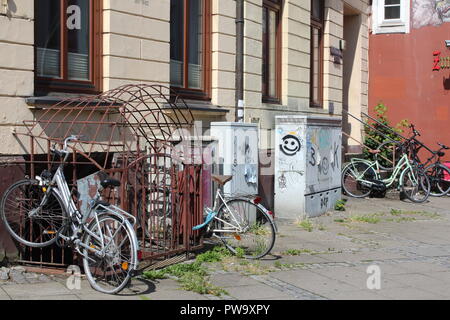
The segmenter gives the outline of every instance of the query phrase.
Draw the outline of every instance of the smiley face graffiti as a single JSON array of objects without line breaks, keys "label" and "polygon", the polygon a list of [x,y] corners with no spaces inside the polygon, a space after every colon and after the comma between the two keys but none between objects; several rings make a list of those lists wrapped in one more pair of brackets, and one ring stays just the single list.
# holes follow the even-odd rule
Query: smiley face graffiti
[{"label": "smiley face graffiti", "polygon": [[289,156],[293,156],[297,154],[301,149],[301,143],[298,137],[297,137],[293,135],[287,135],[282,138],[282,141],[280,145],[280,149],[285,155]]}]

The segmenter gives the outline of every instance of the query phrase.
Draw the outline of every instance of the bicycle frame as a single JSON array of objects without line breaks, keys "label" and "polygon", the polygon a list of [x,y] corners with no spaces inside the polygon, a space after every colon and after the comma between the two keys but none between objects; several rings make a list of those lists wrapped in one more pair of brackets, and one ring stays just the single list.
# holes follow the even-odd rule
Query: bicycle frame
[{"label": "bicycle frame", "polygon": [[[404,154],[397,163],[392,173],[389,178],[380,180],[382,182],[386,185],[387,188],[391,187],[396,180],[400,173],[400,182],[407,169],[410,169],[413,174],[413,178],[414,182],[417,182],[415,175],[409,160],[406,154]],[[353,165],[358,162],[362,162],[368,165],[367,169],[358,176],[354,171],[352,173],[357,177],[357,181],[364,182],[368,184],[372,184],[372,181],[362,179],[367,171],[373,168],[376,174],[376,178],[378,181],[380,177],[379,173],[380,167],[378,161],[371,161],[363,159],[358,158],[354,158],[350,160]]]},{"label": "bicycle frame", "polygon": [[[75,243],[77,252],[89,259],[91,259],[84,255],[79,248],[80,246],[92,252],[99,257],[103,257],[120,228],[117,229],[115,234],[110,236],[111,240],[109,242],[104,238],[101,232],[99,236],[88,229],[87,224],[89,218],[92,214],[94,218],[100,231],[100,225],[98,217],[98,211],[107,212],[113,215],[119,219],[123,226],[133,229],[136,222],[135,217],[114,205],[105,206],[97,201],[100,197],[99,191],[97,191],[97,195],[95,200],[91,200],[91,204],[88,211],[83,214],[78,210],[72,198],[69,187],[63,172],[64,165],[70,153],[66,153],[63,161],[59,166],[51,181],[39,208],[45,205],[49,195],[53,192],[63,201],[64,208],[71,222],[72,236],[68,237],[61,234],[57,235],[64,240]],[[100,250],[88,246],[83,243],[79,236],[83,231],[87,233],[98,241],[101,245]],[[131,236],[131,240],[139,249],[138,241],[134,232]],[[138,265],[138,259],[134,256],[134,260],[131,264],[133,269],[136,269]],[[43,179],[39,175],[36,179],[42,183]],[[132,219],[132,224],[127,220]]]},{"label": "bicycle frame", "polygon": [[[213,219],[214,219],[223,223],[235,229],[230,229],[226,230],[220,229],[213,229],[212,232],[215,233],[234,233],[245,232],[246,230],[242,228],[242,227],[236,216],[233,213],[233,212],[228,206],[225,200],[225,198],[222,194],[220,190],[220,188],[218,188],[216,192],[216,194],[214,202],[213,215]],[[228,211],[231,215],[232,220],[237,224],[235,225],[231,224],[228,222],[224,220],[217,217],[218,211],[220,208],[220,202],[224,204]],[[212,219],[210,219],[211,223]]]}]

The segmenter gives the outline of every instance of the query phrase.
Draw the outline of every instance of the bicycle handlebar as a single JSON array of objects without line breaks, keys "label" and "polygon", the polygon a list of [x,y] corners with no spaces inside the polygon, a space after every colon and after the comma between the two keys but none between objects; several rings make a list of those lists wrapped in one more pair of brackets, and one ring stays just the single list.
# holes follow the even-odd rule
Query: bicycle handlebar
[{"label": "bicycle handlebar", "polygon": [[67,149],[68,149],[68,144],[71,142],[76,142],[83,138],[83,136],[79,135],[73,135],[66,137],[64,140],[63,148],[60,150],[59,150],[55,148],[51,148],[50,151],[53,152],[65,160],[70,153]]}]

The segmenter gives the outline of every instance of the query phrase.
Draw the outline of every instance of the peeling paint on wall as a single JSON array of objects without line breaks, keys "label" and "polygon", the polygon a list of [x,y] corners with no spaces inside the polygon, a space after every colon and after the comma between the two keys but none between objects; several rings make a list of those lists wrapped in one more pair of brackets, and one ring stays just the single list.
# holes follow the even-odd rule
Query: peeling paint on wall
[{"label": "peeling paint on wall", "polygon": [[446,22],[450,22],[450,0],[413,0],[412,2],[413,6],[412,11],[412,28],[420,28],[428,25],[435,26],[441,25],[441,24]]}]

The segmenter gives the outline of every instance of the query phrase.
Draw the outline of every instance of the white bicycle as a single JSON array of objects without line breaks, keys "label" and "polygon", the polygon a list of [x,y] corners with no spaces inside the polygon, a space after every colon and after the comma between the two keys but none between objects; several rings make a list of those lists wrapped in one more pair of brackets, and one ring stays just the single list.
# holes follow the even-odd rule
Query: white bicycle
[{"label": "white bicycle", "polygon": [[101,181],[101,187],[94,199],[90,201],[88,212],[80,212],[76,207],[64,174],[64,166],[71,152],[68,151],[68,143],[79,141],[80,137],[76,136],[70,136],[64,140],[64,146],[61,150],[51,149],[52,153],[62,160],[54,174],[46,170],[34,179],[28,179],[19,181],[9,187],[4,194],[0,203],[1,217],[7,229],[14,239],[27,246],[38,248],[46,247],[62,240],[80,254],[83,258],[83,264],[85,273],[89,282],[94,289],[104,293],[115,294],[121,291],[128,283],[138,268],[138,255],[139,245],[134,229],[136,220],[132,215],[113,205],[101,200],[100,192],[105,188],[116,187],[120,186],[120,181],[108,178]]}]

